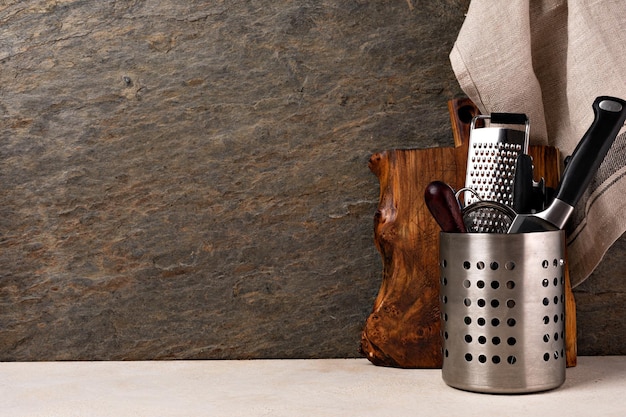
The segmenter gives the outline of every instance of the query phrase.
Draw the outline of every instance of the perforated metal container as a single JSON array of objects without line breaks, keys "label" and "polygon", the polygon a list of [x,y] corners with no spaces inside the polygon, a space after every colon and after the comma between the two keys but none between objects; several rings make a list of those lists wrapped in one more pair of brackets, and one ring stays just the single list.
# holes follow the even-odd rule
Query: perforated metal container
[{"label": "perforated metal container", "polygon": [[512,234],[480,233],[442,233],[440,238],[441,304],[442,317],[443,359],[442,375],[445,382],[452,387],[471,391],[494,393],[524,393],[542,391],[558,387],[564,382],[566,369],[564,323],[564,233],[560,231]]}]

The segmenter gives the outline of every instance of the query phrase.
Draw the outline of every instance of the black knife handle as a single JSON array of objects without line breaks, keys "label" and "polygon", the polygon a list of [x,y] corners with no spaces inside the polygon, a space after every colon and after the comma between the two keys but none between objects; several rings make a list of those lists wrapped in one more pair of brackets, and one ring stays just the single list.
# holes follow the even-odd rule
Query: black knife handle
[{"label": "black knife handle", "polygon": [[594,118],[593,122],[576,147],[565,169],[560,183],[556,192],[556,198],[574,207],[588,186],[626,120],[626,101],[621,99],[607,96],[601,96],[596,98],[593,104]]},{"label": "black knife handle", "polygon": [[517,158],[513,183],[513,203],[512,207],[517,214],[526,214],[531,213],[533,206],[533,161],[531,156],[527,154],[519,154]]}]

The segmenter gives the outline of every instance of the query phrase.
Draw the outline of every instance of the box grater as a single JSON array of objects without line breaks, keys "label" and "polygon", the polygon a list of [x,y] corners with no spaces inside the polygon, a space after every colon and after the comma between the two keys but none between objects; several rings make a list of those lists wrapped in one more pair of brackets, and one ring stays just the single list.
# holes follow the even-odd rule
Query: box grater
[{"label": "box grater", "polygon": [[[510,113],[493,113],[489,115],[478,115],[473,118],[470,127],[466,177],[464,199],[465,207],[479,200],[493,201],[513,207],[513,188],[517,158],[521,154],[527,154],[528,150],[530,125],[526,114]],[[485,217],[474,219],[474,224],[467,225],[470,230],[476,232],[495,232],[498,221],[498,213],[486,213]],[[511,126],[524,126],[523,130],[508,128]],[[475,125],[480,122],[486,126],[479,128]]]}]

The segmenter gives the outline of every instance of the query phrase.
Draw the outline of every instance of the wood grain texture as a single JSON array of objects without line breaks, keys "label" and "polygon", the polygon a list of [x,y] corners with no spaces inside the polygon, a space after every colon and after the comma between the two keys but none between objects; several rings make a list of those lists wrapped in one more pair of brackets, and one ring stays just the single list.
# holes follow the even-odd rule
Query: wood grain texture
[{"label": "wood grain texture", "polygon": [[423,195],[426,186],[433,180],[441,180],[457,188],[464,180],[464,157],[453,148],[433,148],[421,150],[392,150],[373,155],[369,165],[380,180],[380,203],[374,219],[375,241],[383,261],[382,285],[362,334],[361,352],[375,365],[411,368],[431,368],[441,366],[440,319],[439,298],[438,239],[439,228],[425,205]]}]

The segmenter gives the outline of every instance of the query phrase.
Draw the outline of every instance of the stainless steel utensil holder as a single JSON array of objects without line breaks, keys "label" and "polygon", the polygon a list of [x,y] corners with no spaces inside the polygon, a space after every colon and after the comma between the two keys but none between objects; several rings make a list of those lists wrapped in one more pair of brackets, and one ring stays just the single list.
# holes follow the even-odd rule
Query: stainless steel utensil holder
[{"label": "stainless steel utensil holder", "polygon": [[443,360],[442,375],[445,382],[452,387],[470,391],[494,393],[524,393],[548,390],[559,386],[565,381],[564,288],[565,239],[563,231],[511,234],[483,233],[440,233],[441,304],[443,347]]}]

